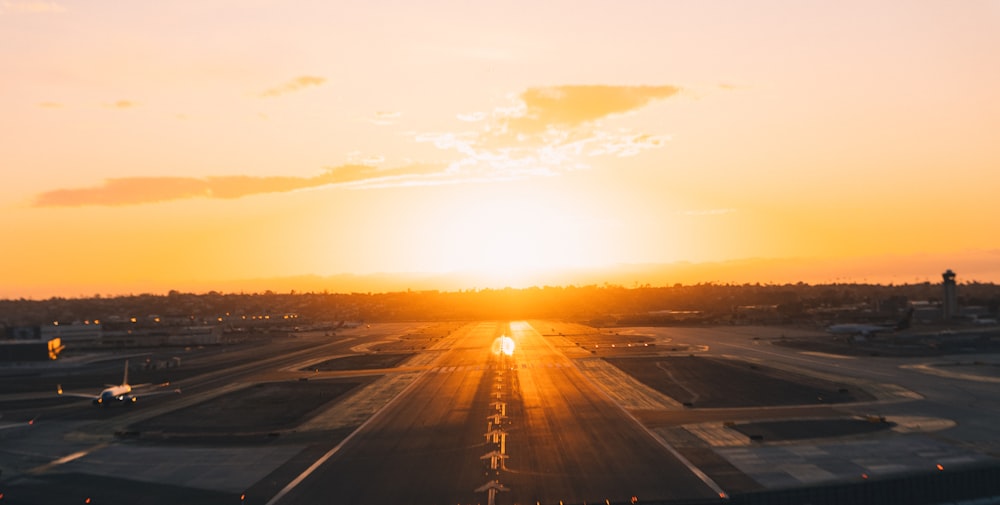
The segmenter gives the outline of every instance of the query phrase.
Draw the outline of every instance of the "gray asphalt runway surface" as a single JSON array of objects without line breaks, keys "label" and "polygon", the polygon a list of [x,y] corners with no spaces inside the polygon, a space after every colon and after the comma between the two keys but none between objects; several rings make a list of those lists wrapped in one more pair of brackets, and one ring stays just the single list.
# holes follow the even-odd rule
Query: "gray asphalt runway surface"
[{"label": "gray asphalt runway surface", "polygon": [[[717,495],[625,413],[600,393],[530,325],[481,323],[460,332],[451,348],[407,391],[326,462],[277,502],[283,505],[317,503],[325,500],[332,503],[408,504],[488,503],[488,491],[475,491],[493,479],[506,490],[496,493],[495,503],[621,502],[632,499],[709,498]],[[511,336],[517,347],[510,356],[493,354],[492,342],[503,333]],[[494,451],[502,452],[495,471],[483,456]],[[495,427],[503,431],[498,442],[484,434]]]}]

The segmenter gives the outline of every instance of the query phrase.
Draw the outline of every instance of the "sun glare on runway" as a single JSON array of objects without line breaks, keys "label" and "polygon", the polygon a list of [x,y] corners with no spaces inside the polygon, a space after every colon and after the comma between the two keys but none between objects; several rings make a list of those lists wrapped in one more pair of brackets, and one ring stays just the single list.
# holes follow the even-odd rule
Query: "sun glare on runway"
[{"label": "sun glare on runway", "polygon": [[502,353],[508,356],[512,355],[515,349],[515,343],[513,339],[507,336],[501,336],[494,340],[492,347],[492,352],[498,355]]}]

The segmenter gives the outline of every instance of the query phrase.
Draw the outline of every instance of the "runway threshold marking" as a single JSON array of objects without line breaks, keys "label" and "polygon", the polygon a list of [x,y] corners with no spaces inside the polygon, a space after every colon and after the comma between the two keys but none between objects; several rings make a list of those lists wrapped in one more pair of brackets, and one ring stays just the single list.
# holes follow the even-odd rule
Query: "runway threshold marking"
[{"label": "runway threshold marking", "polygon": [[107,447],[110,443],[102,443],[87,449],[73,453],[55,460],[51,462],[29,470],[27,473],[34,475],[43,473],[55,467],[84,457],[93,452]]},{"label": "runway threshold marking", "polygon": [[[1000,378],[973,374],[969,373],[954,372],[934,367],[935,363],[924,363],[920,364],[908,364],[898,366],[902,369],[913,370],[932,375],[954,379],[980,382],[995,383],[1000,383]],[[943,365],[948,363],[939,363]]]},{"label": "runway threshold marking", "polygon": [[857,359],[852,356],[846,356],[815,351],[802,351],[799,353],[806,355],[819,357],[833,359],[850,360]]},{"label": "runway threshold marking", "polygon": [[404,396],[420,382],[421,375],[416,378],[402,391],[393,398],[348,436],[338,444],[318,459],[297,477],[290,482],[268,501],[265,505],[275,505],[286,495],[305,480],[306,478],[340,450],[371,423],[382,415],[387,409]]}]

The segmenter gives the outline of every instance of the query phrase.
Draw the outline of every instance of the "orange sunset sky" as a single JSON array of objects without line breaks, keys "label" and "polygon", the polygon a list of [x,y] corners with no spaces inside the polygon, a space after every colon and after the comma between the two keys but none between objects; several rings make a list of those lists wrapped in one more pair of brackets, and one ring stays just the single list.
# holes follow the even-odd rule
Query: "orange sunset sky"
[{"label": "orange sunset sky", "polygon": [[[620,283],[934,281],[949,267],[961,280],[1000,282],[1000,1],[621,1],[617,2],[323,1],[216,0],[148,2],[93,0],[0,0],[0,163],[2,167],[0,298],[229,289],[271,289],[270,278],[384,273],[454,275],[440,289],[551,284],[554,271],[628,268]],[[641,265],[685,264],[668,278],[640,276]],[[330,283],[330,291],[363,289]]]}]

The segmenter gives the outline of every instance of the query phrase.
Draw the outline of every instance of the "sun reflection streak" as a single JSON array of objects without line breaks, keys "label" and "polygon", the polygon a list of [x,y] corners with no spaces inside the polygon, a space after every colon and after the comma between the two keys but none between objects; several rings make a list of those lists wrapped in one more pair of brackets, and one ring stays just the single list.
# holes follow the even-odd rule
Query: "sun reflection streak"
[{"label": "sun reflection streak", "polygon": [[515,349],[515,343],[513,339],[507,336],[501,336],[494,340],[492,347],[492,352],[498,355],[502,353],[508,356],[512,355]]}]

